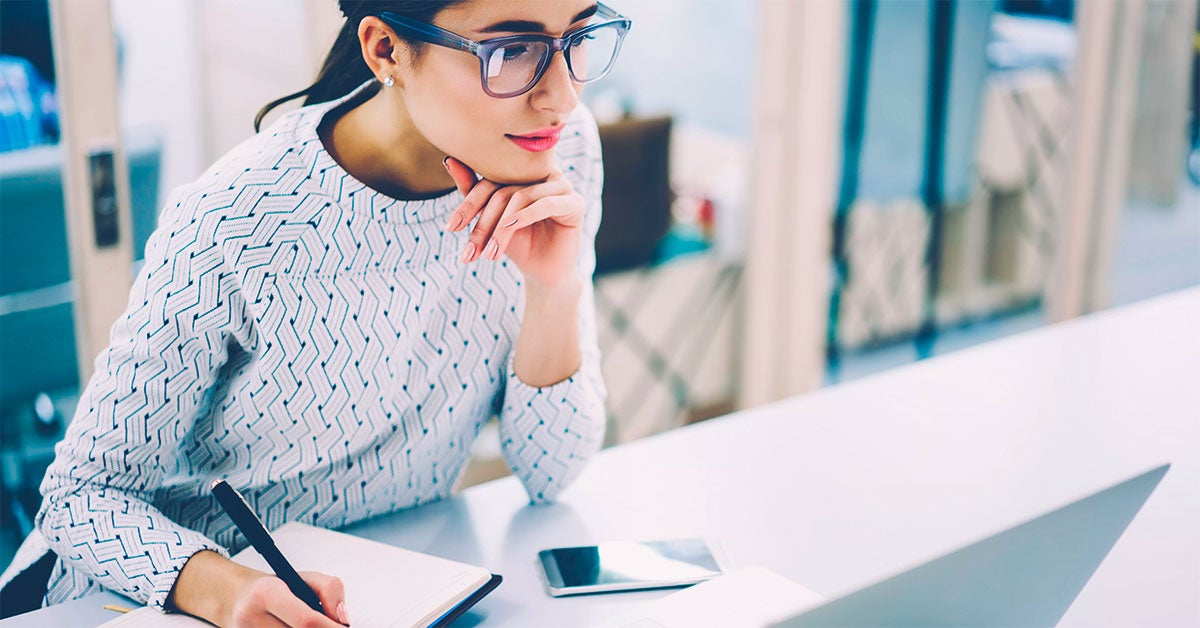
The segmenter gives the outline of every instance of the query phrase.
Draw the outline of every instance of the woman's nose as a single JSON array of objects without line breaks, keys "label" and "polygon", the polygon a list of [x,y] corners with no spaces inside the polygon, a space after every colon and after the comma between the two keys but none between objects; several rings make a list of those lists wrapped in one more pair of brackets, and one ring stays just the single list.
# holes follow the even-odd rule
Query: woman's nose
[{"label": "woman's nose", "polygon": [[564,115],[574,110],[578,104],[579,96],[578,87],[572,79],[564,55],[556,53],[552,58],[549,66],[531,94],[531,103],[535,108],[550,110]]}]

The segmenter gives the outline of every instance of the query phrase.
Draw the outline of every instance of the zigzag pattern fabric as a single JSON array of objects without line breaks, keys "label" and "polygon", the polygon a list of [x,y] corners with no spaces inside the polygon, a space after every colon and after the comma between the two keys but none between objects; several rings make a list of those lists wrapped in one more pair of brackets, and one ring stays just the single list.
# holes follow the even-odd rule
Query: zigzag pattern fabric
[{"label": "zigzag pattern fabric", "polygon": [[227,154],[195,181],[171,192],[124,315],[117,321],[41,489],[45,498],[36,523],[58,557],[44,603],[58,603],[104,587],[161,609],[186,559],[203,548],[227,555],[247,544],[207,490],[212,480],[223,477],[242,492],[270,530],[291,520],[332,528],[448,497],[483,424],[498,413],[504,457],[535,503],[553,500],[602,444],[605,416],[590,278],[594,265],[593,240],[600,221],[601,157],[595,121],[583,105],[571,116],[557,151],[558,163],[587,203],[586,234],[579,269],[587,279],[580,307],[582,366],[571,378],[549,387],[532,388],[515,376],[511,360],[525,305],[521,273],[508,261],[463,264],[457,260],[469,232],[445,232],[445,221],[463,197],[457,191],[425,201],[398,201],[370,189],[343,170],[324,148],[316,130],[325,112],[371,94],[369,81],[341,99],[295,110]]}]

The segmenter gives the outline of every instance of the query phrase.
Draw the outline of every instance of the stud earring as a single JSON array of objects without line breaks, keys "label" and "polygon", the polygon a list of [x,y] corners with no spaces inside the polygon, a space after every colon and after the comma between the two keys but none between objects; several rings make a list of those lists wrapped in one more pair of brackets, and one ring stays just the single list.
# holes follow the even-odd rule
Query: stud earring
[{"label": "stud earring", "polygon": [[394,86],[395,82],[393,78],[394,77],[388,76],[383,79],[383,83],[386,87],[390,87]]}]

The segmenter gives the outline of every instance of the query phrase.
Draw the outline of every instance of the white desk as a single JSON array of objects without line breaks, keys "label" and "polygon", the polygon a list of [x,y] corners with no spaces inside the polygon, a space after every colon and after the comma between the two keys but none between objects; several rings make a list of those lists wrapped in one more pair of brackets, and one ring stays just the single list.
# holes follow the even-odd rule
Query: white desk
[{"label": "white desk", "polygon": [[[371,521],[348,530],[366,537],[485,566],[505,576],[505,582],[460,623],[467,625],[586,625],[667,593],[653,592],[554,599],[542,592],[533,558],[538,549],[616,539],[704,535],[720,539],[735,566],[763,564],[823,594],[837,594],[921,562],[1166,460],[1174,465],[1062,621],[1062,625],[1175,626],[1200,624],[1200,288],[930,360],[791,400],[689,427],[602,452],[555,507],[527,507],[517,480],[510,478],[471,488],[453,500]],[[84,625],[112,616],[98,607],[117,597],[108,594],[42,610],[3,625]]]}]

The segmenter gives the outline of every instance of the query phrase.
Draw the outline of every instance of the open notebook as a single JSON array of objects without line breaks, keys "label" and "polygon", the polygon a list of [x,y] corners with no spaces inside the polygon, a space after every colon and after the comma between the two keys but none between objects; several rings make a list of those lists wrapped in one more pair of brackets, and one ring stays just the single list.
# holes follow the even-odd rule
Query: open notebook
[{"label": "open notebook", "polygon": [[[394,627],[441,625],[456,617],[497,586],[501,579],[486,569],[388,545],[342,533],[293,522],[284,525],[271,533],[281,552],[298,571],[317,571],[342,578],[345,586],[347,611],[353,626]],[[136,627],[179,628],[210,625],[185,615],[165,614],[150,608],[140,608],[104,624],[104,627],[132,628]],[[270,573],[270,567],[253,548],[247,548],[233,557],[235,562]]]}]

